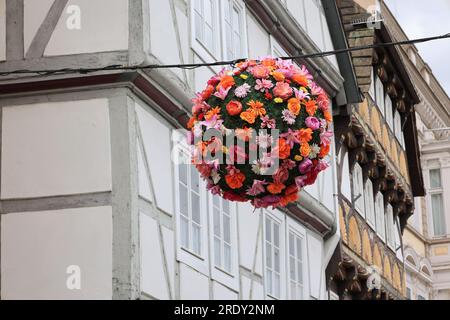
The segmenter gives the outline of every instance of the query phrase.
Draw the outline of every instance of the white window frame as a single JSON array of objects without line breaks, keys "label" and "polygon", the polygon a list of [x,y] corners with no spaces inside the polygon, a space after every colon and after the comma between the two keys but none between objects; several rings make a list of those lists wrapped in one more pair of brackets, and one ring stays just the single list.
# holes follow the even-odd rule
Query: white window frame
[{"label": "white window frame", "polygon": [[200,58],[205,61],[216,61],[221,58],[220,41],[220,34],[221,36],[220,27],[220,5],[219,0],[211,0],[213,4],[212,12],[213,14],[213,33],[212,37],[213,43],[213,47],[212,51],[208,48],[200,41],[196,37],[195,12],[195,1],[200,1],[202,2],[207,0],[191,0],[190,4],[190,8],[191,42],[191,47]]},{"label": "white window frame", "polygon": [[355,162],[352,173],[353,187],[353,194],[352,196],[354,205],[357,211],[361,216],[365,218],[366,217],[364,201],[363,175],[362,169],[358,162]]},{"label": "white window frame", "polygon": [[271,55],[277,58],[279,57],[288,56],[289,56],[287,52],[283,49],[276,39],[271,35],[270,36],[270,45]]},{"label": "white window frame", "polygon": [[395,223],[393,215],[393,209],[392,205],[388,203],[386,207],[386,222],[385,220],[386,227],[387,243],[388,247],[392,249],[395,253],[396,252],[395,245],[395,240],[394,227]]},{"label": "white window frame", "polygon": [[303,290],[302,295],[302,300],[309,300],[309,272],[308,268],[309,266],[308,262],[307,249],[307,243],[306,230],[300,223],[296,221],[292,218],[288,216],[287,219],[286,245],[286,255],[287,293],[287,299],[291,299],[291,293],[292,295],[290,284],[290,246],[289,237],[291,232],[297,237],[301,239],[302,249],[301,248],[302,258],[302,279],[303,281],[302,286]]},{"label": "white window frame", "polygon": [[[225,60],[229,60],[241,58],[245,58],[248,56],[247,33],[246,7],[245,3],[241,0],[220,0],[221,10],[221,24],[222,46],[222,56]],[[241,40],[241,52],[236,55],[237,56],[229,57],[227,55],[227,46],[226,31],[227,25],[225,17],[225,2],[228,1],[233,8],[238,9],[240,18],[240,27],[239,25]],[[232,19],[232,25],[234,22]],[[230,18],[233,19],[232,15]]]},{"label": "white window frame", "polygon": [[394,127],[395,135],[399,143],[402,147],[404,150],[405,148],[403,136],[402,125],[401,115],[399,111],[397,110],[395,110],[394,117]]},{"label": "white window frame", "polygon": [[[210,232],[209,233],[211,274],[213,279],[232,289],[237,290],[239,289],[238,243],[237,230],[237,214],[236,203],[224,199],[218,196],[220,201],[220,206],[221,234],[223,239],[223,215],[222,206],[224,201],[227,201],[229,205],[230,226],[231,264],[231,270],[229,271],[225,270],[222,266],[217,266],[215,262],[215,255],[216,251],[215,248],[214,209],[214,197],[210,194],[208,195],[209,201],[209,228]],[[223,259],[222,251],[221,253],[221,259]],[[223,243],[221,243],[222,247]]]},{"label": "white window frame", "polygon": [[369,95],[372,99],[373,102],[376,103],[375,79],[374,74],[374,70],[372,67],[371,71],[370,80]]},{"label": "white window frame", "polygon": [[376,223],[376,227],[377,233],[380,238],[384,243],[386,240],[385,219],[385,211],[383,195],[381,192],[378,192],[375,198],[375,205]]},{"label": "white window frame", "polygon": [[[284,214],[275,210],[269,211],[265,209],[263,217],[263,256],[264,290],[265,296],[269,299],[281,300],[286,299],[286,266],[285,241],[286,243],[285,231],[286,227]],[[269,292],[268,288],[267,269],[266,259],[267,255],[266,242],[266,219],[269,219],[273,222],[279,224],[280,227],[279,232],[279,244],[280,272],[280,296],[274,296],[273,292]],[[270,231],[273,233],[273,230]]]},{"label": "white window frame", "polygon": [[376,104],[384,119],[385,115],[385,99],[384,86],[381,80],[375,71],[375,90],[376,100]]},{"label": "white window frame", "polygon": [[[448,233],[447,222],[446,218],[444,191],[442,185],[443,182],[442,177],[442,169],[439,167],[433,167],[428,169],[428,198],[429,206],[431,214],[431,233],[434,237],[438,238],[445,237]],[[441,202],[443,214],[444,228],[444,234],[436,234],[434,226],[434,216],[435,214],[433,208],[433,204],[432,197],[436,195],[441,195]],[[438,170],[440,177],[440,186],[434,187],[431,186],[431,176],[430,172],[434,170]]]},{"label": "white window frame", "polygon": [[393,105],[392,100],[388,94],[386,94],[385,97],[385,116],[386,122],[391,130],[393,133],[394,131],[394,124],[393,109]]},{"label": "white window frame", "polygon": [[374,230],[376,230],[376,221],[374,204],[373,187],[372,181],[368,177],[367,179],[364,186],[364,195],[365,209],[366,219],[369,226]]},{"label": "white window frame", "polygon": [[[179,182],[179,171],[178,162],[174,165],[175,189],[176,230],[177,260],[186,264],[198,271],[204,274],[209,274],[208,261],[208,227],[207,204],[207,195],[205,182],[199,176],[199,193],[200,197],[199,201],[201,226],[200,235],[200,254],[195,253],[189,248],[183,247],[181,237],[181,221],[180,201],[179,197],[180,193]],[[189,159],[189,155],[186,143],[182,141],[179,141],[177,146],[175,146],[177,159],[180,162],[179,154],[183,152],[183,156]],[[191,170],[188,170],[187,181],[190,185],[190,174]],[[190,199],[190,188],[188,184],[188,194]],[[188,215],[192,216],[191,211]]]}]

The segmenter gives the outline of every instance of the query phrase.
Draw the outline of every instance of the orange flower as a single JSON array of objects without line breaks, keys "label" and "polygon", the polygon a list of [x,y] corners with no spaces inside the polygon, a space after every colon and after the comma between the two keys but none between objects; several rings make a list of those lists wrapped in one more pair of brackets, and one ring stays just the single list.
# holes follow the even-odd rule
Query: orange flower
[{"label": "orange flower", "polygon": [[285,207],[288,204],[297,200],[298,198],[298,187],[294,184],[288,187],[287,187],[282,198],[280,202],[281,206]]},{"label": "orange flower", "polygon": [[242,104],[238,101],[232,100],[227,104],[226,109],[229,115],[231,116],[235,116],[241,113],[242,111]]},{"label": "orange flower", "polygon": [[285,77],[283,73],[278,71],[274,71],[273,73],[272,71],[272,75],[277,82],[280,82],[285,80]]},{"label": "orange flower", "polygon": [[300,149],[300,154],[304,157],[308,157],[311,151],[311,149],[308,143],[302,143]]},{"label": "orange flower", "polygon": [[263,62],[261,62],[264,66],[272,68],[275,68],[276,64],[276,60],[275,59],[267,58],[263,60],[261,61]]},{"label": "orange flower", "polygon": [[308,81],[306,77],[302,75],[298,74],[296,74],[291,77],[292,81],[293,81],[300,85],[301,86],[306,86],[308,85]]},{"label": "orange flower", "polygon": [[298,132],[298,138],[301,143],[307,143],[311,141],[312,139],[312,134],[313,132],[311,128],[307,128],[305,129],[300,129]]},{"label": "orange flower", "polygon": [[221,80],[217,86],[216,88],[218,91],[221,86],[223,89],[227,89],[235,84],[234,78],[233,77],[229,75],[226,75],[222,77]]},{"label": "orange flower", "polygon": [[315,112],[316,112],[318,107],[317,106],[316,102],[314,100],[310,100],[305,103],[307,113],[311,116],[314,116]]},{"label": "orange flower", "polygon": [[189,129],[192,129],[194,125],[196,120],[195,116],[194,116],[190,118],[186,126],[188,130]]},{"label": "orange flower", "polygon": [[226,182],[231,189],[238,189],[242,187],[245,180],[246,179],[244,174],[240,172],[232,175],[229,174],[225,176],[225,178]]},{"label": "orange flower", "polygon": [[278,194],[282,192],[286,187],[284,184],[280,183],[272,183],[267,186],[267,190],[272,194]]},{"label": "orange flower", "polygon": [[299,115],[301,107],[300,102],[297,98],[292,98],[288,100],[288,108],[295,116]]},{"label": "orange flower", "polygon": [[328,111],[324,111],[324,117],[328,123],[331,123],[332,121],[332,116],[330,112]]},{"label": "orange flower", "polygon": [[258,116],[262,116],[266,115],[266,111],[264,107],[263,103],[262,103],[258,101],[252,100],[247,103],[247,105],[253,110],[257,117]]},{"label": "orange flower", "polygon": [[291,149],[289,145],[284,138],[280,138],[279,140],[279,144],[278,148],[279,152],[279,158],[283,160],[288,158],[290,155]]},{"label": "orange flower", "polygon": [[330,150],[330,146],[329,144],[325,146],[323,145],[321,145],[320,150],[319,157],[322,158],[323,158],[328,155],[328,154]]},{"label": "orange flower", "polygon": [[255,109],[250,108],[240,114],[240,118],[245,121],[249,123],[250,124],[254,124],[257,116],[254,110]]},{"label": "orange flower", "polygon": [[201,93],[201,96],[203,100],[207,100],[212,94],[214,91],[214,87],[212,85],[208,85],[206,89]]},{"label": "orange flower", "polygon": [[220,111],[221,111],[220,107],[215,107],[211,109],[205,114],[205,119],[208,120],[209,120],[215,115],[220,115]]}]

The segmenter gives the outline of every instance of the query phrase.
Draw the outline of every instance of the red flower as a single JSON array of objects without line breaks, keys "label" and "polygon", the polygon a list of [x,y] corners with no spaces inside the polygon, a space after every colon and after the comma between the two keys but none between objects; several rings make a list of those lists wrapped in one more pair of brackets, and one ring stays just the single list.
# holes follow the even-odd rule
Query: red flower
[{"label": "red flower", "polygon": [[245,202],[249,200],[244,196],[240,195],[230,191],[225,191],[223,194],[223,198],[226,200],[241,202]]},{"label": "red flower", "polygon": [[239,115],[242,111],[242,104],[238,101],[232,100],[227,104],[226,109],[228,113],[230,116],[234,116]]}]

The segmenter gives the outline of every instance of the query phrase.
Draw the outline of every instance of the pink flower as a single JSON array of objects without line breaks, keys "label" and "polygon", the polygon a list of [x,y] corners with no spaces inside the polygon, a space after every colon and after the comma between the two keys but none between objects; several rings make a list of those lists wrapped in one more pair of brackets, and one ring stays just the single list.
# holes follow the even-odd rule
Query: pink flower
[{"label": "pink flower", "polygon": [[214,195],[220,195],[221,190],[219,185],[215,185],[210,181],[208,181],[207,187],[207,191],[208,190]]},{"label": "pink flower", "polygon": [[200,122],[200,124],[205,126],[206,128],[206,130],[211,129],[221,130],[220,129],[223,123],[223,120],[219,120],[217,116],[218,115],[214,115],[208,120],[207,120]]},{"label": "pink flower", "polygon": [[269,116],[266,115],[266,116],[261,117],[261,122],[262,120],[261,127],[261,128],[265,128],[274,129],[276,128],[276,121],[273,119],[269,119]]},{"label": "pink flower", "polygon": [[273,175],[273,179],[275,183],[279,183],[281,184],[288,180],[289,176],[289,171],[285,168],[282,167],[278,168],[277,172]]},{"label": "pink flower", "polygon": [[331,131],[325,131],[320,134],[320,141],[322,145],[326,146],[330,144],[331,144],[331,139],[333,136],[333,132]]},{"label": "pink flower", "polygon": [[250,71],[255,78],[268,78],[270,73],[270,69],[265,66],[260,64],[255,66]]},{"label": "pink flower", "polygon": [[240,86],[235,89],[235,94],[237,97],[242,98],[246,97],[249,92],[251,88],[247,83],[244,83],[244,84]]},{"label": "pink flower", "polygon": [[317,166],[316,165],[316,170],[321,171],[325,170],[326,169],[330,166],[328,162],[324,160],[320,160]]},{"label": "pink flower", "polygon": [[329,99],[327,95],[323,93],[319,95],[317,99],[317,103],[319,107],[322,111],[328,111],[329,107]]},{"label": "pink flower", "polygon": [[291,149],[293,148],[294,144],[300,144],[300,142],[298,139],[297,135],[294,131],[289,128],[287,133],[281,134],[280,137],[285,139],[287,144],[289,145]]},{"label": "pink flower", "polygon": [[274,95],[277,97],[279,97],[285,100],[291,96],[292,96],[293,92],[293,91],[289,84],[287,83],[281,82],[277,82],[277,83],[274,89],[273,90]]},{"label": "pink flower", "polygon": [[282,117],[283,121],[284,121],[290,125],[293,125],[295,122],[296,117],[295,116],[290,110],[286,109],[282,111]]},{"label": "pink flower", "polygon": [[269,195],[267,196],[266,196],[261,199],[257,198],[253,199],[251,203],[252,203],[255,208],[266,208],[270,206],[275,207],[278,205],[281,199],[281,197],[279,196]]},{"label": "pink flower", "polygon": [[282,164],[282,167],[288,170],[292,170],[296,165],[296,162],[290,159],[285,159]]},{"label": "pink flower", "polygon": [[311,130],[315,130],[319,129],[320,125],[320,124],[319,120],[315,117],[307,117],[305,121],[305,123],[307,127],[313,129]]},{"label": "pink flower", "polygon": [[294,94],[295,92],[295,97],[300,100],[303,100],[309,98],[309,93],[306,92],[302,90],[299,90],[295,88],[293,88]]},{"label": "pink flower", "polygon": [[299,189],[303,188],[306,184],[307,177],[305,176],[299,176],[295,178],[295,182],[297,186]]},{"label": "pink flower", "polygon": [[233,145],[229,148],[229,152],[230,158],[233,163],[242,164],[244,164],[246,160],[248,157],[245,151],[242,147]]},{"label": "pink flower", "polygon": [[247,190],[246,193],[248,195],[252,196],[256,196],[266,191],[264,186],[268,184],[267,183],[265,180],[254,180],[253,183],[252,187]]},{"label": "pink flower", "polygon": [[255,90],[263,92],[272,88],[273,86],[273,85],[272,81],[265,79],[257,79],[256,81]]},{"label": "pink flower", "polygon": [[324,93],[323,89],[317,85],[314,81],[311,81],[309,86],[310,86],[312,96],[313,95],[318,96]]},{"label": "pink flower", "polygon": [[308,158],[304,159],[299,165],[299,170],[301,174],[305,174],[311,171],[313,165],[312,161]]},{"label": "pink flower", "polygon": [[228,89],[223,89],[223,87],[219,87],[219,89],[218,91],[214,93],[214,97],[215,96],[222,100],[225,100],[226,96],[227,96],[229,91],[230,91],[231,87],[226,88]]}]

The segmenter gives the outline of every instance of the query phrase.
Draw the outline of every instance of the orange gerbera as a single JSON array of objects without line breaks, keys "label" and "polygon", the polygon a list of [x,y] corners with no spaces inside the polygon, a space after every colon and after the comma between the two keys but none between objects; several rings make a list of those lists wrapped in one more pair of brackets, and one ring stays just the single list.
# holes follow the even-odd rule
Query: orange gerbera
[{"label": "orange gerbera", "polygon": [[291,111],[295,116],[299,115],[301,107],[300,102],[297,98],[292,98],[288,100],[288,107],[289,111]]},{"label": "orange gerbera", "polygon": [[256,111],[255,113],[254,109],[250,108],[240,114],[240,118],[245,121],[249,123],[250,124],[254,124],[257,116]]},{"label": "orange gerbera", "polygon": [[194,125],[196,120],[195,116],[194,116],[190,118],[186,126],[188,130],[189,129],[192,129]]},{"label": "orange gerbera", "polygon": [[211,109],[205,114],[205,119],[208,120],[209,120],[215,115],[220,115],[221,108],[219,107],[215,107]]},{"label": "orange gerbera", "polygon": [[256,115],[256,117],[258,116],[262,116],[266,115],[266,111],[264,107],[264,104],[259,101],[252,100],[247,103],[247,105],[253,110]]},{"label": "orange gerbera", "polygon": [[284,206],[285,206],[291,202],[293,202],[297,200],[298,198],[298,187],[294,184],[288,187],[287,187],[281,200],[281,205]]},{"label": "orange gerbera", "polygon": [[288,158],[290,155],[291,149],[289,145],[284,138],[280,138],[279,140],[279,144],[278,148],[279,152],[279,158],[283,160]]},{"label": "orange gerbera", "polygon": [[309,115],[313,117],[316,112],[318,107],[317,106],[316,102],[314,100],[310,100],[310,101],[305,102],[306,110]]},{"label": "orange gerbera", "polygon": [[305,76],[298,74],[294,74],[291,78],[292,80],[301,86],[307,86],[308,84],[308,80]]},{"label": "orange gerbera", "polygon": [[311,151],[310,145],[307,143],[302,143],[300,148],[300,152],[301,156],[306,157],[308,157]]},{"label": "orange gerbera", "polygon": [[276,65],[276,61],[274,59],[268,58],[269,59],[265,59],[261,61],[262,64],[267,67],[274,69]]},{"label": "orange gerbera", "polygon": [[273,73],[272,71],[272,75],[277,82],[280,82],[285,80],[285,77],[283,73],[278,71],[274,71]]},{"label": "orange gerbera", "polygon": [[278,194],[282,192],[286,187],[284,184],[280,183],[272,183],[267,186],[267,190],[272,194]]},{"label": "orange gerbera", "polygon": [[325,146],[323,145],[320,146],[320,150],[319,157],[322,158],[323,158],[328,155],[328,154],[330,150],[330,146],[329,144]]},{"label": "orange gerbera", "polygon": [[238,189],[242,187],[244,182],[246,178],[244,174],[240,172],[239,172],[232,175],[229,174],[225,176],[225,178],[226,182],[231,189]]},{"label": "orange gerbera", "polygon": [[227,89],[235,84],[234,78],[233,77],[229,75],[226,75],[222,77],[221,80],[217,86],[216,88],[218,91],[221,86],[223,89]]},{"label": "orange gerbera", "polygon": [[302,143],[307,143],[311,141],[312,139],[312,134],[313,132],[311,128],[308,128],[304,129],[300,129],[298,132],[298,138],[301,144]]},{"label": "orange gerbera", "polygon": [[328,123],[331,123],[332,121],[332,116],[330,112],[328,111],[324,111],[324,117]]}]

